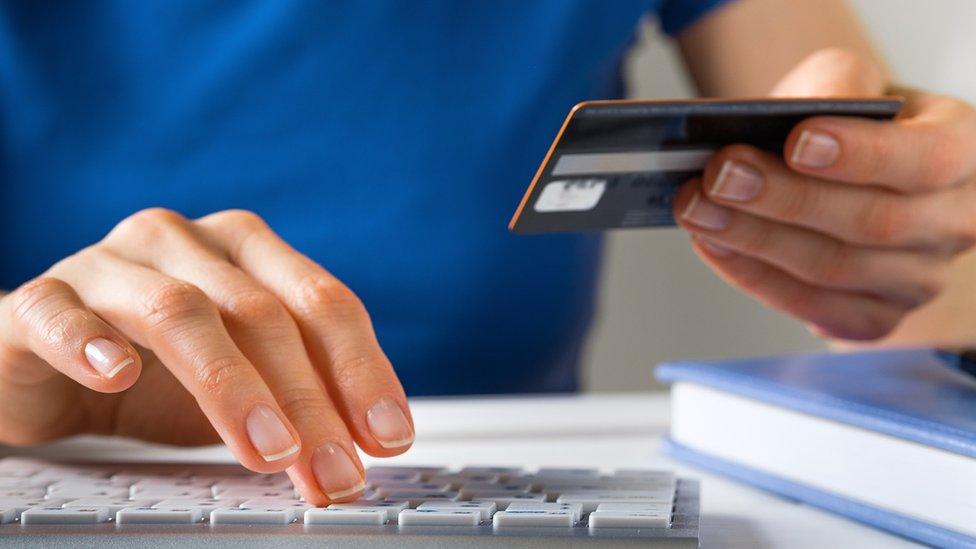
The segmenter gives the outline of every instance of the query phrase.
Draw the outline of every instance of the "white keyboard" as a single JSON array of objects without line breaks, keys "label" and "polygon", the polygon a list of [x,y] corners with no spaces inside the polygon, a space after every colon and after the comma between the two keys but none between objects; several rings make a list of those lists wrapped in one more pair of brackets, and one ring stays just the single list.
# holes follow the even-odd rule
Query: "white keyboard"
[{"label": "white keyboard", "polygon": [[531,472],[509,467],[468,467],[453,471],[442,467],[373,467],[367,471],[367,490],[361,500],[318,508],[303,502],[285,474],[259,475],[233,465],[141,464],[65,464],[21,458],[0,459],[0,543],[4,535],[121,536],[102,540],[138,539],[140,534],[151,535],[153,526],[182,525],[180,535],[233,533],[233,526],[279,528],[281,542],[299,535],[343,533],[364,540],[398,539],[403,547],[409,539],[425,547],[467,536],[468,543],[500,536],[569,538],[577,542],[596,540],[646,541],[654,539],[697,546],[698,520],[697,483],[676,479],[672,472],[652,470],[619,470],[608,474],[595,469],[544,468]]}]

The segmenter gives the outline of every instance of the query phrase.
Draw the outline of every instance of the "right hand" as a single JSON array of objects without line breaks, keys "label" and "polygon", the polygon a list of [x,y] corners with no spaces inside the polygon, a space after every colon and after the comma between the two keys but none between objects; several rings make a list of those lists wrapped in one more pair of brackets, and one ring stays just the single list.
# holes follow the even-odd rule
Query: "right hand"
[{"label": "right hand", "polygon": [[192,221],[168,210],[150,209],[127,218],[98,243],[54,265],[48,272],[0,298],[0,443],[30,445],[78,433],[113,434],[172,444],[205,444],[223,440],[243,466],[262,474],[286,470],[307,501],[316,505],[355,499],[363,489],[364,471],[354,445],[377,457],[403,453],[413,441],[413,424],[402,387],[376,339],[362,301],[330,273],[286,244],[256,214],[229,210]]}]

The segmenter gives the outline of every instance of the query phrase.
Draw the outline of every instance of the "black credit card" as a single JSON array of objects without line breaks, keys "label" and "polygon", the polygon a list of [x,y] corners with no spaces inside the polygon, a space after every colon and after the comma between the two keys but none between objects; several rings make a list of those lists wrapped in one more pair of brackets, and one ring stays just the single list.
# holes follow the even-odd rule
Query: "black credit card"
[{"label": "black credit card", "polygon": [[583,102],[572,109],[525,194],[508,228],[517,233],[577,232],[623,228],[666,227],[674,226],[672,203],[679,187],[690,179],[699,176],[713,152],[727,145],[741,143],[781,154],[787,136],[800,121],[813,116],[854,116],[875,119],[892,119],[904,104],[900,98],[875,98],[871,99],[779,99],[652,101],[619,100]]}]

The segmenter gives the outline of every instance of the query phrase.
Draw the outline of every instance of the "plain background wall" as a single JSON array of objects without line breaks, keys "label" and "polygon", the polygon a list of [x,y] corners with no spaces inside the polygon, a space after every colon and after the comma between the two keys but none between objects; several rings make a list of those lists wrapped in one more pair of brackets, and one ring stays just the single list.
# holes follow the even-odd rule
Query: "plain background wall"
[{"label": "plain background wall", "polygon": [[[807,333],[800,323],[764,308],[718,280],[694,255],[683,232],[668,230],[616,232],[609,237],[599,296],[600,308],[584,360],[585,386],[591,390],[634,390],[654,388],[651,371],[653,365],[664,360],[793,352],[824,348],[822,343]],[[958,96],[976,104],[976,0],[855,0],[854,5],[900,80],[907,84]],[[663,39],[651,22],[642,26],[641,37],[627,65],[631,95],[638,97],[688,97],[692,92],[672,44]]]}]

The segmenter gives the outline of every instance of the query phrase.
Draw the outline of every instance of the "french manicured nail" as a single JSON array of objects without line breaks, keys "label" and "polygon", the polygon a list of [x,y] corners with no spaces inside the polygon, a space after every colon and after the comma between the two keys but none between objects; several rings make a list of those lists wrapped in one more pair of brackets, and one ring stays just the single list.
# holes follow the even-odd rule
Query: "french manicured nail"
[{"label": "french manicured nail", "polygon": [[279,417],[268,405],[258,404],[252,410],[246,418],[246,430],[253,446],[266,462],[278,461],[299,451],[299,446],[292,436],[290,432]]},{"label": "french manicured nail", "polygon": [[366,415],[369,428],[374,438],[385,448],[398,448],[410,444],[414,438],[414,432],[408,420],[399,405],[389,397],[384,397],[375,403],[368,411]]},{"label": "french manicured nail", "polygon": [[322,490],[330,500],[343,499],[364,490],[364,479],[350,457],[342,447],[332,442],[327,442],[315,450],[311,463],[313,472]]},{"label": "french manicured nail", "polygon": [[106,378],[112,378],[125,368],[135,362],[134,358],[123,348],[113,341],[103,338],[96,338],[87,343],[84,349],[87,360],[91,366]]},{"label": "french manicured nail", "polygon": [[727,227],[730,220],[731,213],[728,208],[723,207],[703,199],[700,192],[696,192],[687,206],[681,215],[682,219],[700,227],[711,230],[721,230]]},{"label": "french manicured nail", "polygon": [[722,166],[712,188],[711,196],[732,201],[744,202],[754,199],[761,192],[764,181],[763,174],[750,165],[737,161],[727,160]]},{"label": "french manicured nail", "polygon": [[801,134],[795,147],[791,159],[793,163],[810,168],[825,168],[834,164],[840,155],[840,145],[836,138],[826,133],[804,130]]},{"label": "french manicured nail", "polygon": [[700,245],[710,254],[717,257],[724,258],[732,256],[735,252],[729,248],[702,238],[696,238],[696,242]]}]

